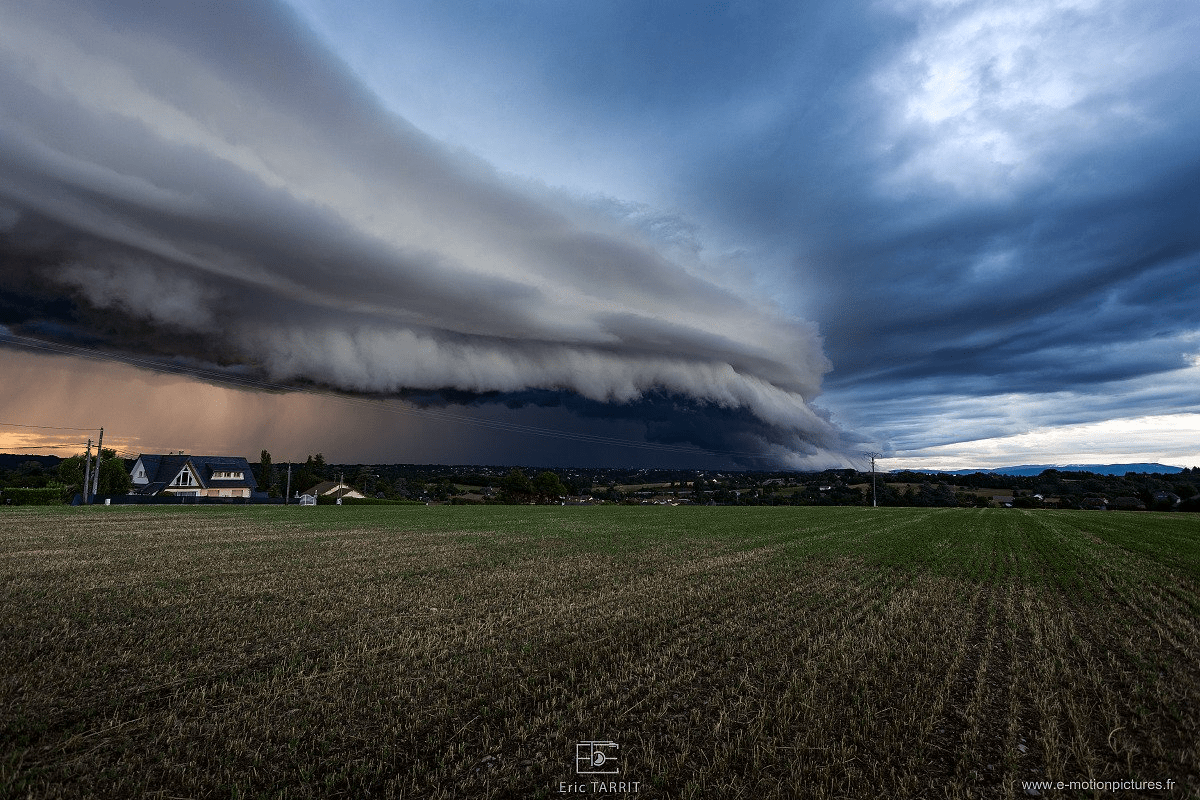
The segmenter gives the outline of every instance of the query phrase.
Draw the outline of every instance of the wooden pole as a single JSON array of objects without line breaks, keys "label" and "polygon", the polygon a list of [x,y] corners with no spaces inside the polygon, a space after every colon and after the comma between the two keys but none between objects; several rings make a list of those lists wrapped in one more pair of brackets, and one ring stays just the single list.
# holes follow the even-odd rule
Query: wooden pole
[{"label": "wooden pole", "polygon": [[101,458],[101,451],[104,429],[100,428],[99,439],[97,446],[96,466],[92,478],[92,497],[98,495],[98,486]]},{"label": "wooden pole", "polygon": [[82,487],[81,488],[82,492],[83,504],[88,504],[89,492],[91,481],[91,451],[92,441],[89,437],[87,444],[87,452],[85,464],[85,473]]}]

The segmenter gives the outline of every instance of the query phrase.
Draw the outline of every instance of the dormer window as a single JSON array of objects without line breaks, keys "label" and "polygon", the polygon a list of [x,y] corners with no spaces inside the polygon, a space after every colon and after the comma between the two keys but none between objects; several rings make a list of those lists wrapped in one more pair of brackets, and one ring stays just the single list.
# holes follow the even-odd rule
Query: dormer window
[{"label": "dormer window", "polygon": [[243,472],[239,471],[214,471],[212,475],[212,479],[218,479],[241,480],[243,477]]}]

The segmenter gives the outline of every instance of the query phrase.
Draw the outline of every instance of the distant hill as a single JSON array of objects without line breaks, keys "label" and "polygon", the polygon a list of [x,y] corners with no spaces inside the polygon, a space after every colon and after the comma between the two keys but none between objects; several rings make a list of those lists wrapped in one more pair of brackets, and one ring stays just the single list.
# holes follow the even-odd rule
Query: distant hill
[{"label": "distant hill", "polygon": [[1064,472],[1074,471],[1108,475],[1124,475],[1129,472],[1138,473],[1152,473],[1173,474],[1181,472],[1183,468],[1155,463],[1130,463],[1128,464],[1080,464],[1058,465],[1049,464],[1039,465],[1023,465],[986,469],[934,470],[921,469],[907,470],[893,470],[933,474],[964,475],[979,473],[1018,476],[1036,476],[1049,469],[1053,469]]},{"label": "distant hill", "polygon": [[61,457],[50,455],[6,454],[0,454],[0,470],[15,470],[22,464],[32,461],[42,464],[43,468],[47,470],[52,470],[62,461]]}]

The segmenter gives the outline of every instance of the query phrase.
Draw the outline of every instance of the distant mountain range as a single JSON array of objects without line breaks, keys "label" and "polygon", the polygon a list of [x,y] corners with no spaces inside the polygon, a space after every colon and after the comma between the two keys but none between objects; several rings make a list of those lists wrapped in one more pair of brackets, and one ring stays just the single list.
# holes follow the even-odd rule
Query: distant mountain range
[{"label": "distant mountain range", "polygon": [[902,470],[893,470],[894,473],[904,471],[931,474],[966,475],[977,473],[985,473],[1015,476],[1036,476],[1049,469],[1064,471],[1088,472],[1106,475],[1123,475],[1129,472],[1138,473],[1152,473],[1173,474],[1181,472],[1183,468],[1155,463],[1130,463],[1128,464],[1080,464],[1058,465],[1049,464],[1037,465],[1023,465],[986,469],[934,470],[924,469]]}]

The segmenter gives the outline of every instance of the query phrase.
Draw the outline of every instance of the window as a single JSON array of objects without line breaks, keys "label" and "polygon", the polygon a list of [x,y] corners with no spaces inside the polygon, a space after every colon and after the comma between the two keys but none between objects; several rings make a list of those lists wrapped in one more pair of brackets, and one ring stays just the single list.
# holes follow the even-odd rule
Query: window
[{"label": "window", "polygon": [[173,486],[194,486],[196,483],[190,471],[186,469],[178,475],[172,483]]},{"label": "window", "polygon": [[212,475],[213,479],[224,479],[241,480],[243,477],[243,472],[239,471],[214,471]]}]

